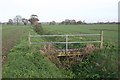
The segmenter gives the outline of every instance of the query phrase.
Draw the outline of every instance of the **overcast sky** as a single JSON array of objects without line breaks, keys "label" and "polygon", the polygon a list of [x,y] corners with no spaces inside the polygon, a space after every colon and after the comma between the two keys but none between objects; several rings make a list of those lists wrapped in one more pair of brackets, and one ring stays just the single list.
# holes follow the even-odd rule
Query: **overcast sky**
[{"label": "overcast sky", "polygon": [[118,21],[118,4],[119,0],[0,0],[0,20],[1,22],[5,22],[9,20],[7,19],[13,19],[16,15],[20,15],[25,18],[29,19],[31,14],[36,14],[40,20],[42,22],[55,20],[56,22],[60,22],[66,19],[75,19],[76,21],[81,20],[83,21],[84,20],[87,22],[91,22],[106,21],[104,22],[111,21]]}]

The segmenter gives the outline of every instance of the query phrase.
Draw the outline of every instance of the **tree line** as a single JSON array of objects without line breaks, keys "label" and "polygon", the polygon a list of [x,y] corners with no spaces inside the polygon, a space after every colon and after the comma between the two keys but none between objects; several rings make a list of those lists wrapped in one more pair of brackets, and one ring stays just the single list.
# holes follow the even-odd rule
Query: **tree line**
[{"label": "tree line", "polygon": [[22,24],[27,25],[29,21],[31,24],[31,25],[35,25],[33,24],[38,23],[39,20],[37,15],[33,14],[30,16],[30,19],[22,18],[22,16],[18,15],[16,15],[14,19],[9,19],[7,23],[8,24],[18,24],[16,25]]},{"label": "tree line", "polygon": [[[33,14],[30,16],[30,19],[23,18],[19,15],[16,15],[14,19],[9,19],[7,23],[8,24],[18,24],[16,25],[22,24],[27,25],[30,21],[31,25],[33,25],[37,24],[39,20],[37,15]],[[72,20],[68,19],[65,19],[65,20],[59,23],[55,22],[56,21],[46,22],[50,25],[56,25],[54,24],[64,25],[73,25],[86,24],[118,24],[118,22],[108,22],[110,21],[106,22],[102,22],[92,23],[86,23],[85,20],[81,21],[82,20],[77,21],[73,19]]]},{"label": "tree line", "polygon": [[[63,24],[64,25],[73,25],[82,24],[86,24],[85,19],[84,21],[78,20],[80,21],[73,20],[75,19],[69,20],[70,19],[65,19],[65,20],[59,23],[59,25]],[[54,21],[52,21],[48,23],[50,24],[48,25],[53,25],[58,24]]]}]

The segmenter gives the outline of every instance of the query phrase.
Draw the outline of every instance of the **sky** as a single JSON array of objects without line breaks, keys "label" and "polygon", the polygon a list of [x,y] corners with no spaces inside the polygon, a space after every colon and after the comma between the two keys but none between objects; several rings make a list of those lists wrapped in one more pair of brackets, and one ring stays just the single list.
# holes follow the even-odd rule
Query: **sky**
[{"label": "sky", "polygon": [[20,15],[24,18],[30,19],[30,15],[34,14],[38,15],[40,22],[48,22],[53,21],[60,22],[66,19],[75,19],[76,21],[81,20],[89,23],[94,22],[106,22],[110,21],[110,22],[114,21],[118,21],[118,4],[119,0],[0,0],[0,21],[3,22],[7,22],[9,18],[10,19],[13,19],[16,15]]}]

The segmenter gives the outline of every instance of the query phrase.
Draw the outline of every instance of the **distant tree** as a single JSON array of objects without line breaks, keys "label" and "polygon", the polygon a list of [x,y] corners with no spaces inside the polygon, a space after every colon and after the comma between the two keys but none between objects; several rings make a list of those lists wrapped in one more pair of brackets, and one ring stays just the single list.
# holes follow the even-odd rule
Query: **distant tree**
[{"label": "distant tree", "polygon": [[22,23],[23,21],[24,25],[27,25],[28,21],[27,19],[23,18],[22,19]]},{"label": "distant tree", "polygon": [[59,24],[65,24],[65,22],[63,21]]},{"label": "distant tree", "polygon": [[38,33],[42,33],[43,29],[42,28],[42,24],[37,22],[39,21],[39,20],[37,15],[33,14],[32,14],[29,20],[28,20],[31,24],[32,25],[34,30]]},{"label": "distant tree", "polygon": [[85,20],[84,19],[82,23],[85,24],[86,24]]},{"label": "distant tree", "polygon": [[72,24],[72,25],[76,24],[76,21],[73,19],[74,20],[70,20],[70,24]]},{"label": "distant tree", "polygon": [[50,25],[55,25],[56,23],[57,22],[53,21],[48,24]]},{"label": "distant tree", "polygon": [[13,24],[13,20],[11,19],[9,19],[8,22],[8,24]]},{"label": "distant tree", "polygon": [[109,21],[105,24],[109,24],[110,22]]},{"label": "distant tree", "polygon": [[37,24],[39,20],[37,15],[32,14],[29,20],[27,21],[30,21],[31,25],[36,25]]},{"label": "distant tree", "polygon": [[80,20],[76,23],[78,24],[82,24],[84,23]]},{"label": "distant tree", "polygon": [[17,25],[22,23],[22,17],[19,15],[17,15],[14,19],[14,21]]},{"label": "distant tree", "polygon": [[66,25],[70,24],[70,20],[69,19],[65,19],[64,24]]}]

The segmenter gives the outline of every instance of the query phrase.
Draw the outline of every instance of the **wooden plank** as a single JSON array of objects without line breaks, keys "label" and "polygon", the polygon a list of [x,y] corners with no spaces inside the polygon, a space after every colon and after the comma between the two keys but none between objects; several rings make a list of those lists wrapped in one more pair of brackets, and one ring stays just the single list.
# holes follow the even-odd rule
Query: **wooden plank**
[{"label": "wooden plank", "polygon": [[83,55],[81,54],[76,53],[74,54],[61,54],[57,55],[58,57],[67,56],[72,56],[79,55]]},{"label": "wooden plank", "polygon": [[[63,36],[67,36],[65,35],[30,35],[30,37],[52,37]],[[102,34],[79,34],[77,35],[67,35],[70,36],[97,36]]]},{"label": "wooden plank", "polygon": [[68,52],[68,35],[66,35],[66,55]]},{"label": "wooden plank", "polygon": [[103,31],[101,31],[101,39],[100,48],[103,48]]},{"label": "wooden plank", "polygon": [[[55,51],[65,52],[65,49],[59,49]],[[68,49],[68,51],[76,51],[81,49]],[[85,48],[80,48],[83,49]]]},{"label": "wooden plank", "polygon": [[52,44],[57,43],[63,44],[70,43],[101,43],[101,41],[83,41],[79,42],[38,42],[40,43],[35,42],[31,42],[31,44],[45,44],[54,43]]},{"label": "wooden plank", "polygon": [[29,31],[28,38],[28,43],[29,49],[31,45],[30,38],[30,33]]}]

